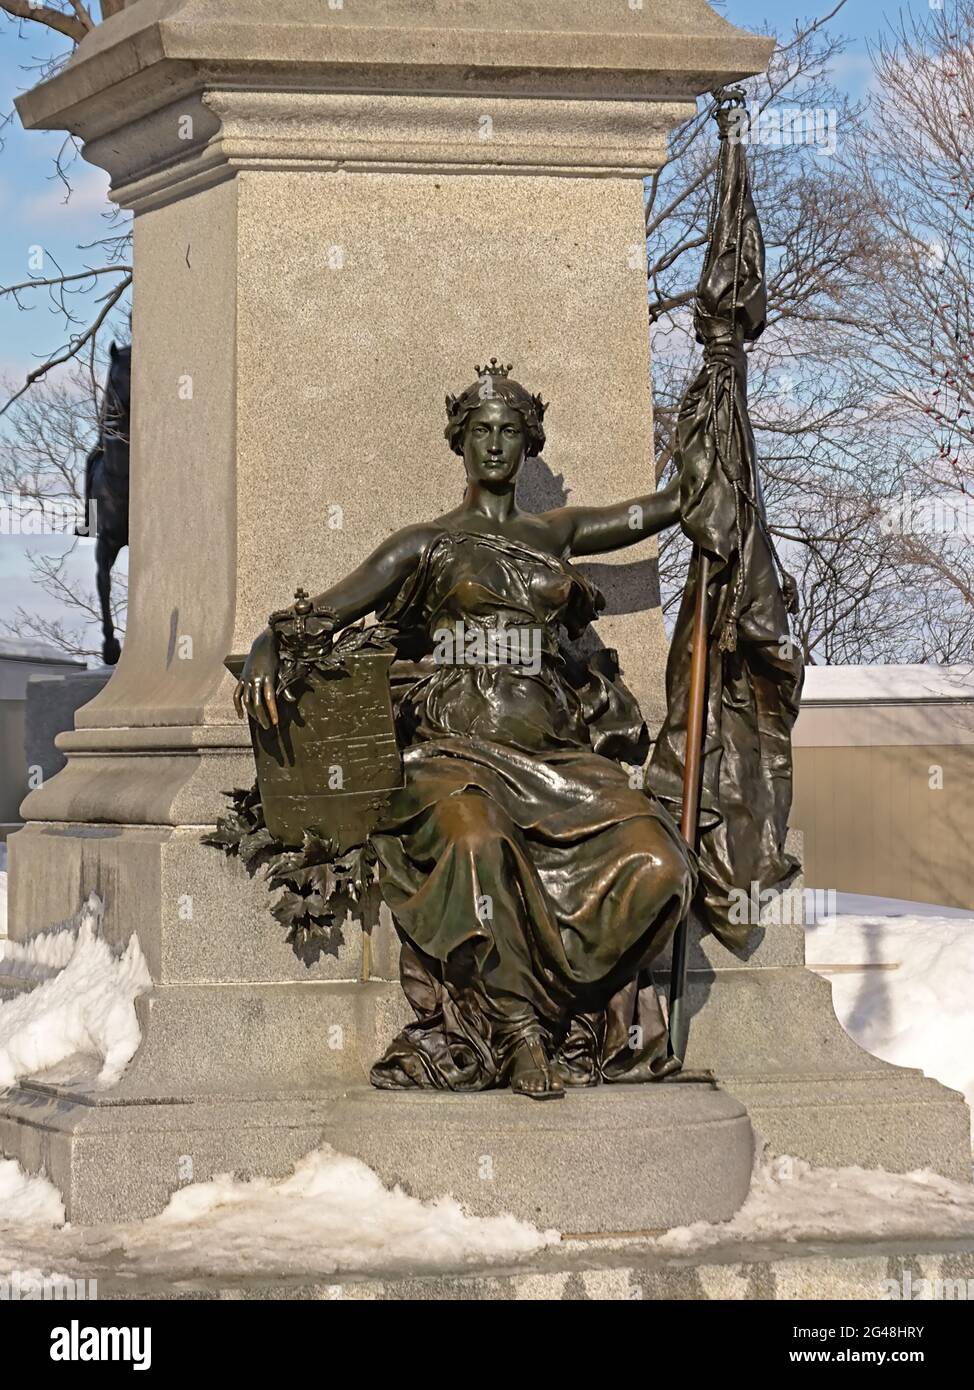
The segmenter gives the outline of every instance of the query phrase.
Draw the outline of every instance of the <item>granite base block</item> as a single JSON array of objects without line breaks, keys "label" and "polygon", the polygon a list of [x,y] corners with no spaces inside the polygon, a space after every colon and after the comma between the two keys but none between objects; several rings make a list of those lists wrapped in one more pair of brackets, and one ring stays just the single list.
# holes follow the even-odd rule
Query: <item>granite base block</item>
[{"label": "granite base block", "polygon": [[474,1215],[510,1214],[543,1227],[581,1233],[658,1229],[689,1222],[726,1220],[741,1206],[750,1185],[755,1140],[743,1105],[708,1085],[609,1087],[575,1091],[559,1101],[540,1103],[504,1091],[473,1095],[379,1093],[366,1085],[277,1094],[240,1091],[211,1097],[178,1095],[155,1101],[34,1080],[0,1096],[0,1152],[16,1159],[28,1173],[44,1173],[62,1192],[68,1221],[81,1224],[135,1220],[157,1213],[180,1186],[228,1171],[241,1176],[284,1176],[299,1157],[324,1142],[369,1164],[388,1185],[399,1184],[412,1195],[427,1200],[451,1193]]},{"label": "granite base block", "polygon": [[428,1199],[449,1191],[476,1215],[513,1214],[537,1225],[576,1233],[662,1228],[699,1220],[718,1221],[731,1217],[747,1195],[753,1162],[753,1135],[744,1107],[717,1088],[701,1084],[649,1085],[571,1089],[561,1101],[538,1102],[503,1091],[463,1095],[446,1093],[351,1091],[330,1110],[325,1135],[335,1147],[368,1163],[388,1185],[397,1184],[416,1197]]}]

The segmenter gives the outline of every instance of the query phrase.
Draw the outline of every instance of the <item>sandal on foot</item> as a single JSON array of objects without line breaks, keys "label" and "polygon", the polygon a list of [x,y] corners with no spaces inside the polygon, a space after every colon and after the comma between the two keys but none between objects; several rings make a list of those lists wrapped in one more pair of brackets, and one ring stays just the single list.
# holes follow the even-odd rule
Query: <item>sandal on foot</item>
[{"label": "sandal on foot", "polygon": [[[532,1039],[521,1044],[518,1053],[527,1050],[535,1064],[513,1075],[510,1084],[510,1089],[516,1094],[540,1101],[564,1098],[565,1093],[563,1085],[553,1070],[541,1043]],[[523,1083],[536,1074],[540,1075],[547,1083],[545,1089],[527,1089]]]}]

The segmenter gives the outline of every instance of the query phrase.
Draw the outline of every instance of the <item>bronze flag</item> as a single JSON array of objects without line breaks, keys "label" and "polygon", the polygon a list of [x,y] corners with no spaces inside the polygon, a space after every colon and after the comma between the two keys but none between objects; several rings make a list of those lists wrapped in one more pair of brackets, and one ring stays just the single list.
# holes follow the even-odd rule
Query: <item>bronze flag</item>
[{"label": "bronze flag", "polygon": [[765,328],[767,307],[764,240],[752,197],[744,145],[746,122],[742,92],[719,94],[715,115],[721,136],[708,251],[696,296],[694,326],[705,353],[702,368],[684,397],[678,417],[676,463],[681,482],[682,528],[695,547],[667,665],[667,714],[651,757],[649,786],[678,820],[682,806],[692,637],[700,556],[707,557],[707,699],[704,725],[698,849],[701,873],[694,907],[706,926],[731,948],[745,945],[752,922],[740,909],[743,894],[785,889],[799,868],[784,848],[792,796],[791,733],[798,711],[803,675],[802,656],[790,636],[788,612],[796,607],[794,581],[781,569],[768,527],[748,409],[746,343],[754,343]]}]

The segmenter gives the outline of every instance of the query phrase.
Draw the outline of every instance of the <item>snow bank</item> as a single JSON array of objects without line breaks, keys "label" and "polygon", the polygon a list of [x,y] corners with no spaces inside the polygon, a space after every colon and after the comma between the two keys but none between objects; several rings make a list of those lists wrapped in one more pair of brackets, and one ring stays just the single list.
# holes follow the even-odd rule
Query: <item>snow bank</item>
[{"label": "snow bank", "polygon": [[[823,973],[831,980],[834,1008],[844,1028],[865,1050],[890,1063],[918,1068],[946,1085],[963,1092],[970,1106],[974,1103],[974,915],[916,904],[877,900],[878,911],[841,912],[806,929],[806,959],[812,969],[830,965],[864,968]],[[851,903],[848,896],[840,901],[840,909]]]},{"label": "snow bank", "polygon": [[0,1158],[0,1228],[17,1225],[59,1225],[64,1222],[65,1211],[60,1195],[53,1185],[45,1178],[26,1176],[15,1161]]},{"label": "snow bank", "polygon": [[124,1257],[126,1271],[148,1274],[323,1274],[407,1270],[444,1270],[516,1260],[559,1242],[557,1231],[543,1232],[510,1216],[482,1218],[468,1216],[452,1197],[423,1203],[397,1188],[389,1190],[363,1162],[337,1154],[326,1146],[302,1159],[286,1179],[240,1181],[224,1176],[180,1190],[160,1217],[128,1225],[42,1230],[63,1221],[64,1212],[56,1193],[43,1179],[25,1179],[15,1163],[0,1163],[0,1274],[23,1263],[79,1270],[103,1257]]},{"label": "snow bank", "polygon": [[255,1179],[244,1183],[225,1176],[180,1190],[160,1216],[126,1232],[125,1249],[144,1269],[161,1271],[185,1267],[188,1260],[228,1273],[287,1268],[328,1272],[356,1272],[374,1269],[455,1267],[527,1255],[558,1241],[557,1231],[543,1232],[511,1216],[471,1218],[451,1196],[424,1203],[397,1188],[387,1189],[375,1173],[362,1162],[325,1146],[301,1159],[290,1176],[281,1180]]},{"label": "snow bank", "polygon": [[[0,970],[5,975],[38,982],[53,976],[68,965],[77,948],[77,922],[73,920],[31,938],[25,942],[6,941],[0,944]],[[79,923],[85,909],[78,916]]]},{"label": "snow bank", "polygon": [[7,890],[8,876],[6,867],[7,861],[7,847],[6,842],[0,842],[0,938],[5,938],[7,931]]},{"label": "snow bank", "polygon": [[[0,1164],[0,1274],[18,1267],[52,1267],[81,1274],[104,1260],[130,1274],[178,1277],[214,1276],[436,1271],[518,1261],[559,1242],[556,1231],[542,1232],[511,1217],[472,1218],[448,1197],[425,1203],[384,1186],[366,1165],[324,1148],[302,1159],[287,1179],[241,1182],[226,1177],[182,1189],[160,1216],[141,1223],[78,1229],[43,1230],[64,1218],[55,1193],[42,1179],[24,1179],[13,1164]],[[974,1238],[974,1188],[927,1172],[897,1175],[857,1168],[815,1169],[802,1160],[764,1154],[756,1164],[750,1193],[740,1212],[728,1223],[685,1226],[637,1243],[667,1254],[691,1254],[731,1243],[752,1247],[773,1242]],[[585,1247],[628,1247],[633,1240],[585,1241]],[[10,1191],[15,1215],[11,1217],[5,1193]]]},{"label": "snow bank", "polygon": [[974,1235],[974,1187],[923,1170],[903,1175],[852,1167],[837,1169],[815,1168],[803,1160],[785,1156],[775,1157],[766,1149],[757,1162],[748,1197],[737,1215],[729,1222],[714,1225],[700,1223],[668,1231],[653,1242],[660,1250],[690,1253],[728,1242],[802,1241],[817,1239],[937,1239],[968,1238]]},{"label": "snow bank", "polygon": [[77,1054],[95,1058],[103,1064],[96,1083],[105,1086],[115,1083],[138,1048],[141,1037],[134,1006],[135,998],[151,986],[151,977],[135,935],[120,956],[99,934],[104,904],[92,893],[73,921],[22,944],[7,941],[0,943],[0,972],[29,976],[42,981],[32,990],[0,1004],[0,1087],[12,1085],[18,1078],[47,1070]]}]

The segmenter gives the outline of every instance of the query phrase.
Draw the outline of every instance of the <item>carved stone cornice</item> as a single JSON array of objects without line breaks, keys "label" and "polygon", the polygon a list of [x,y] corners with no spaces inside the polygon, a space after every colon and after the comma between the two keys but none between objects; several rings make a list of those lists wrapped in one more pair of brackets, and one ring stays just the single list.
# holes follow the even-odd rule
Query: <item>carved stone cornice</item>
[{"label": "carved stone cornice", "polygon": [[691,110],[685,103],[572,102],[514,98],[485,103],[481,98],[416,95],[376,96],[362,94],[240,90],[210,89],[139,120],[123,144],[111,134],[87,143],[84,158],[110,171],[114,200],[138,211],[250,169],[368,172],[518,174],[642,177],[664,158],[668,131]]},{"label": "carved stone cornice", "polygon": [[17,100],[25,127],[70,130],[85,142],[85,157],[110,171],[117,200],[138,209],[251,168],[380,170],[640,176],[659,164],[666,135],[698,94],[764,67],[773,41],[738,30],[699,0],[491,0],[356,0],[334,9],[324,0],[129,0],[126,9],[92,30],[62,71]]}]

